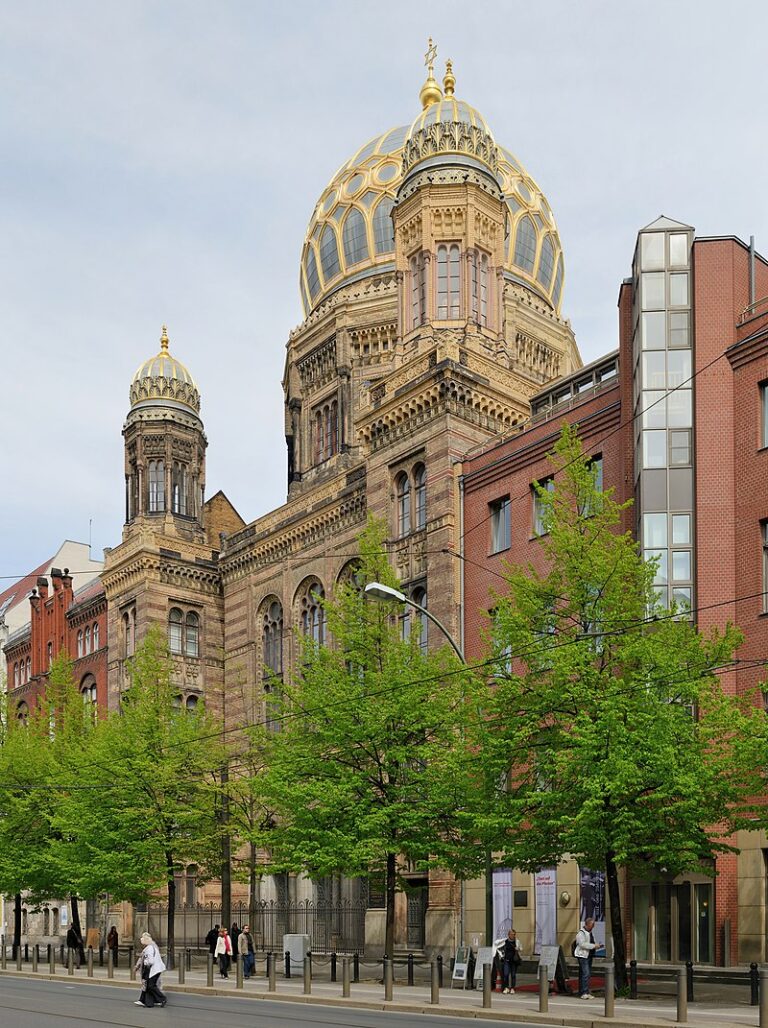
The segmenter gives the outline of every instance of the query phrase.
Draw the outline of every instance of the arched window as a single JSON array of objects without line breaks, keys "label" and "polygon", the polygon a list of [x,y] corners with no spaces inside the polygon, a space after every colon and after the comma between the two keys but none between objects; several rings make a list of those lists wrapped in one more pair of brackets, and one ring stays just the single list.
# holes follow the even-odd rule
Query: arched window
[{"label": "arched window", "polygon": [[262,615],[262,644],[263,678],[270,678],[274,676],[282,677],[282,648],[283,614],[282,607],[279,601],[275,599],[268,603]]},{"label": "arched window", "polygon": [[99,647],[99,624],[94,622],[92,632],[93,650],[96,651]]},{"label": "arched window", "polygon": [[85,628],[84,635],[84,655],[90,654],[91,650],[91,633],[90,626]]},{"label": "arched window", "polygon": [[185,704],[186,710],[192,712],[196,710],[198,706],[199,701],[199,697],[193,694],[186,697]]},{"label": "arched window", "polygon": [[423,324],[426,318],[426,292],[425,271],[423,254],[413,255],[410,261],[411,309],[411,327],[415,328]]},{"label": "arched window", "polygon": [[329,225],[327,225],[321,237],[320,244],[320,258],[323,276],[326,284],[340,272],[339,258],[336,237],[333,228]]},{"label": "arched window", "polygon": [[187,907],[193,907],[197,902],[197,883],[198,869],[197,865],[192,864],[187,867],[186,872],[184,895],[184,902]]},{"label": "arched window", "polygon": [[334,454],[338,452],[338,439],[339,435],[338,416],[338,401],[334,399],[330,405],[330,455]]},{"label": "arched window", "polygon": [[546,290],[548,290],[552,281],[552,277],[554,268],[554,247],[550,236],[547,236],[542,245],[537,276],[537,279]]},{"label": "arched window", "polygon": [[386,197],[379,202],[374,212],[373,225],[375,248],[377,254],[393,252],[394,248],[394,227],[391,215],[394,204],[392,199]]},{"label": "arched window", "polygon": [[172,469],[172,512],[183,515],[187,515],[187,474],[186,467],[178,462],[174,462]]},{"label": "arched window", "polygon": [[148,508],[150,513],[164,512],[165,508],[164,462],[161,460],[157,461],[149,461],[148,466],[148,479],[149,499]]},{"label": "arched window", "polygon": [[407,474],[403,472],[396,478],[397,514],[397,527],[398,537],[403,537],[409,534],[411,530],[411,499],[410,482]]},{"label": "arched window", "polygon": [[518,224],[516,233],[514,263],[528,273],[533,274],[536,251],[537,240],[535,228],[531,219],[527,215],[522,218]]},{"label": "arched window", "polygon": [[14,672],[13,670],[14,678],[14,687],[17,688],[21,685],[20,667],[17,661],[14,665]]},{"label": "arched window", "polygon": [[305,266],[308,286],[313,301],[320,291],[320,283],[316,259],[313,247],[310,245],[307,251]]},{"label": "arched window", "polygon": [[415,508],[415,527],[417,531],[426,527],[426,467],[422,464],[418,464],[414,470]]},{"label": "arched window", "polygon": [[78,659],[84,655],[83,638],[83,631],[78,629],[77,636],[77,653]]},{"label": "arched window", "polygon": [[301,617],[302,633],[313,640],[318,645],[324,645],[326,641],[326,614],[322,604],[324,597],[324,591],[321,583],[315,582],[306,589],[301,601]]},{"label": "arched window", "polygon": [[25,668],[25,681],[29,681],[31,677],[31,657],[28,656],[26,659]]},{"label": "arched window", "polygon": [[26,725],[28,723],[29,713],[29,708],[27,702],[21,701],[17,704],[16,711],[16,716],[17,720]]},{"label": "arched window", "polygon": [[190,657],[199,657],[199,615],[191,611],[187,613],[185,621],[185,639],[184,646],[185,654]]},{"label": "arched window", "polygon": [[169,613],[168,626],[168,639],[170,652],[174,654],[182,654],[183,649],[182,645],[183,627],[183,615],[181,610],[177,608],[172,608]]},{"label": "arched window", "polygon": [[322,411],[318,410],[315,415],[315,429],[314,433],[315,441],[315,463],[320,463],[322,459],[323,445],[323,432]]},{"label": "arched window", "polygon": [[[428,628],[429,620],[424,612],[413,609],[415,623],[414,628],[418,629],[419,637],[419,648],[422,653],[426,653],[428,646]],[[422,586],[413,590],[412,597],[413,601],[422,607],[427,608],[427,592]]]},{"label": "arched window", "polygon": [[43,936],[50,936],[50,909],[46,906],[43,911]]},{"label": "arched window", "polygon": [[456,319],[460,317],[460,251],[457,244],[439,246],[437,250],[437,319]]},{"label": "arched window", "polygon": [[489,266],[488,255],[481,252],[473,252],[471,260],[471,270],[472,280],[471,284],[472,304],[472,314],[475,321],[479,324],[484,326],[488,324],[488,288]]},{"label": "arched window", "polygon": [[134,624],[132,611],[129,610],[124,613],[122,619],[122,630],[123,632],[122,645],[123,654],[125,658],[132,656],[134,651]]},{"label": "arched window", "polygon": [[348,266],[355,265],[367,259],[369,255],[365,221],[360,211],[353,208],[345,220],[343,232],[343,240],[345,259]]},{"label": "arched window", "polygon": [[80,687],[81,694],[84,704],[89,705],[95,705],[97,701],[97,691],[96,682],[94,676],[89,674],[84,677]]},{"label": "arched window", "polygon": [[48,668],[50,669],[53,659],[53,646],[52,642],[48,642],[47,647],[47,654]]},{"label": "arched window", "polygon": [[552,299],[555,307],[557,308],[560,302],[562,292],[564,272],[562,253],[558,258],[556,275]]}]

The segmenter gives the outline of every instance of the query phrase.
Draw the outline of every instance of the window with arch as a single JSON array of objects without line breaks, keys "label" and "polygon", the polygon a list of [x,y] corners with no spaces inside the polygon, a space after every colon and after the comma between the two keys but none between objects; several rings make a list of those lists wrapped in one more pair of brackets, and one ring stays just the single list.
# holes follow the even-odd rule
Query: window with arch
[{"label": "window with arch", "polygon": [[161,460],[153,460],[148,462],[148,509],[150,513],[156,513],[165,511],[165,481],[164,462]]},{"label": "window with arch", "polygon": [[16,719],[20,722],[25,725],[28,723],[29,715],[29,709],[28,705],[25,701],[21,701],[17,704],[16,711]]},{"label": "window with arch", "polygon": [[537,276],[537,279],[547,291],[551,285],[554,268],[554,248],[551,237],[547,236],[542,245]]},{"label": "window with arch", "polygon": [[335,233],[331,225],[327,225],[322,234],[320,242],[320,260],[323,276],[326,284],[338,274],[340,270],[339,257],[337,243]]},{"label": "window with arch", "polygon": [[394,248],[394,228],[392,214],[394,203],[390,197],[384,197],[377,206],[374,213],[373,222],[374,241],[377,254],[393,252]]},{"label": "window with arch", "polygon": [[[428,648],[428,629],[429,619],[423,612],[413,608],[414,622],[414,626],[418,631],[418,640],[419,648],[422,653],[426,653]],[[412,591],[411,596],[412,600],[423,608],[427,608],[427,590],[423,587],[418,587]]]},{"label": "window with arch", "polygon": [[135,635],[134,631],[135,621],[135,610],[131,608],[123,613],[121,621],[122,634],[121,645],[123,658],[128,658],[132,656],[134,652],[134,647]]},{"label": "window with arch", "polygon": [[50,669],[53,659],[53,646],[52,642],[47,642],[47,656],[48,668]]},{"label": "window with arch", "polygon": [[306,263],[305,265],[306,269],[307,282],[310,294],[313,300],[317,296],[320,290],[320,283],[316,259],[313,247],[310,245],[307,252]]},{"label": "window with arch", "polygon": [[488,325],[488,297],[489,275],[489,259],[487,254],[475,250],[471,256],[471,292],[472,316],[477,323],[483,326]]},{"label": "window with arch", "polygon": [[355,265],[367,259],[369,255],[366,226],[363,216],[359,210],[352,208],[349,213],[344,223],[343,240],[345,259],[348,266]]},{"label": "window with arch", "polygon": [[175,461],[172,467],[171,481],[172,501],[172,512],[178,514],[186,516],[188,512],[187,503],[188,484],[187,479],[187,470],[185,465]]},{"label": "window with arch", "polygon": [[317,580],[306,587],[300,600],[300,614],[302,634],[306,637],[311,638],[315,644],[322,645],[326,644],[327,626],[326,613],[323,606],[324,590],[321,584]]},{"label": "window with arch", "polygon": [[438,245],[437,252],[437,318],[442,320],[451,319],[458,319],[460,315],[460,250],[458,244]]},{"label": "window with arch", "polygon": [[15,661],[13,671],[14,683],[14,687],[17,688],[21,685],[21,679],[20,666],[18,662]]},{"label": "window with arch", "polygon": [[532,275],[535,261],[537,241],[536,230],[531,219],[526,215],[519,221],[516,232],[514,262],[518,266]]},{"label": "window with arch", "polygon": [[31,657],[27,656],[25,664],[25,681],[29,681],[31,677]]},{"label": "window with arch", "polygon": [[92,637],[93,649],[94,651],[98,650],[99,646],[99,626],[97,622],[93,624],[92,633]]},{"label": "window with arch", "polygon": [[338,401],[334,398],[315,409],[313,417],[314,458],[316,464],[326,460],[339,451],[339,430]]},{"label": "window with arch", "polygon": [[50,929],[50,909],[47,905],[43,910],[43,935],[48,936],[51,934]]},{"label": "window with arch", "polygon": [[191,694],[186,697],[185,706],[186,710],[190,712],[194,712],[197,708],[199,703],[199,695]]},{"label": "window with arch", "polygon": [[402,538],[410,533],[411,529],[411,488],[409,476],[404,471],[397,476],[396,483],[397,525],[398,537]]},{"label": "window with arch", "polygon": [[91,650],[91,631],[90,626],[87,626],[84,631],[84,654],[86,655],[90,654]]},{"label": "window with arch", "polygon": [[77,653],[78,659],[84,655],[83,632],[82,630],[78,630],[77,635]]},{"label": "window with arch", "polygon": [[421,253],[411,257],[409,264],[410,274],[411,316],[411,327],[415,328],[425,323],[426,317],[426,277],[424,257]]},{"label": "window with arch", "polygon": [[178,608],[173,608],[169,611],[168,624],[168,641],[170,653],[180,655],[183,651],[183,612]]},{"label": "window with arch", "polygon": [[185,621],[185,640],[184,647],[186,656],[199,657],[199,635],[200,621],[199,616],[196,612],[192,611],[187,613]]},{"label": "window with arch", "polygon": [[85,676],[81,683],[80,690],[83,702],[86,706],[91,705],[95,705],[97,701],[97,690],[96,681],[93,675],[90,674]]},{"label": "window with arch", "polygon": [[170,652],[176,655],[182,655],[195,658],[199,657],[199,644],[200,622],[199,614],[194,611],[183,612],[179,607],[174,607],[169,611],[168,622],[168,641]]},{"label": "window with arch", "polygon": [[426,500],[426,468],[424,464],[418,464],[414,469],[413,476],[414,482],[415,504],[415,528],[417,531],[425,528],[426,524],[427,511]]},{"label": "window with arch", "polygon": [[281,677],[283,672],[282,655],[283,611],[281,603],[277,599],[273,599],[268,602],[263,611],[262,618],[262,648],[263,678]]}]

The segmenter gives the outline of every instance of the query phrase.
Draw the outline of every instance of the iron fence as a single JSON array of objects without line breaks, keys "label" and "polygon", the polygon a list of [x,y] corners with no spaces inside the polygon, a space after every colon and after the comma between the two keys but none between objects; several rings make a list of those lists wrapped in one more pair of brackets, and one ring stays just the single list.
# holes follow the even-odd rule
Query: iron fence
[{"label": "iron fence", "polygon": [[[366,904],[362,902],[342,901],[326,904],[309,901],[284,902],[278,901],[261,901],[252,908],[246,903],[233,903],[231,909],[232,921],[240,927],[249,923],[256,951],[282,952],[282,937],[286,934],[305,934],[309,936],[312,953],[364,953]],[[204,948],[207,934],[215,924],[221,924],[222,907],[214,904],[184,905],[175,911],[175,942],[178,947]],[[151,904],[147,906],[148,928],[154,939],[163,946],[167,940],[167,905]]]}]

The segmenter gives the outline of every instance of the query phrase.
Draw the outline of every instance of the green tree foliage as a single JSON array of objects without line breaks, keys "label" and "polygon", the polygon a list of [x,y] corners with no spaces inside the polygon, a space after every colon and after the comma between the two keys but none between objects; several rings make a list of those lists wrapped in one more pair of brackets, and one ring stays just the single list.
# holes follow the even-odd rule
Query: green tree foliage
[{"label": "green tree foliage", "polygon": [[751,734],[752,707],[723,695],[716,671],[728,668],[741,636],[733,627],[703,635],[688,618],[655,608],[654,564],[644,562],[631,535],[619,532],[622,508],[609,492],[601,492],[574,430],[565,428],[553,454],[555,489],[537,488],[545,532],[539,539],[546,569],[508,567],[506,592],[496,598],[492,635],[499,670],[485,731],[484,752],[491,780],[501,783],[492,805],[479,820],[478,834],[490,839],[507,864],[529,870],[555,863],[568,853],[583,866],[605,869],[618,984],[625,982],[625,959],[619,868],[640,876],[674,875],[695,870],[713,873],[713,858],[725,849],[744,797],[755,784],[737,750],[740,737]]},{"label": "green tree foliage", "polygon": [[262,755],[263,770],[253,781],[261,809],[277,813],[273,825],[255,839],[270,851],[272,871],[302,871],[313,877],[338,874],[384,879],[386,898],[385,952],[393,953],[395,895],[402,859],[424,869],[435,865],[452,866],[461,860],[463,846],[457,817],[466,806],[471,759],[462,728],[467,710],[476,711],[473,699],[475,683],[448,648],[422,653],[416,630],[404,641],[398,619],[403,610],[397,602],[382,604],[364,596],[360,585],[373,580],[397,586],[383,550],[381,527],[371,523],[361,539],[361,564],[356,580],[339,587],[334,598],[324,604],[331,644],[321,647],[301,638],[302,660],[298,671],[273,699],[270,724],[252,731],[254,750]]}]

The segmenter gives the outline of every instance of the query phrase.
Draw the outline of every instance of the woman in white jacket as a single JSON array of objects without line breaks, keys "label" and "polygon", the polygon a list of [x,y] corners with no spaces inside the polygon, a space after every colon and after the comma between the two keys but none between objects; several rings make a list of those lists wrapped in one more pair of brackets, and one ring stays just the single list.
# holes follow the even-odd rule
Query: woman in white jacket
[{"label": "woman in white jacket", "polygon": [[143,933],[140,939],[143,949],[137,963],[137,969],[140,969],[142,978],[142,990],[140,998],[134,1004],[152,1007],[156,1004],[165,1007],[167,1000],[165,994],[159,989],[159,979],[161,974],[166,968],[157,946],[149,933]]}]

